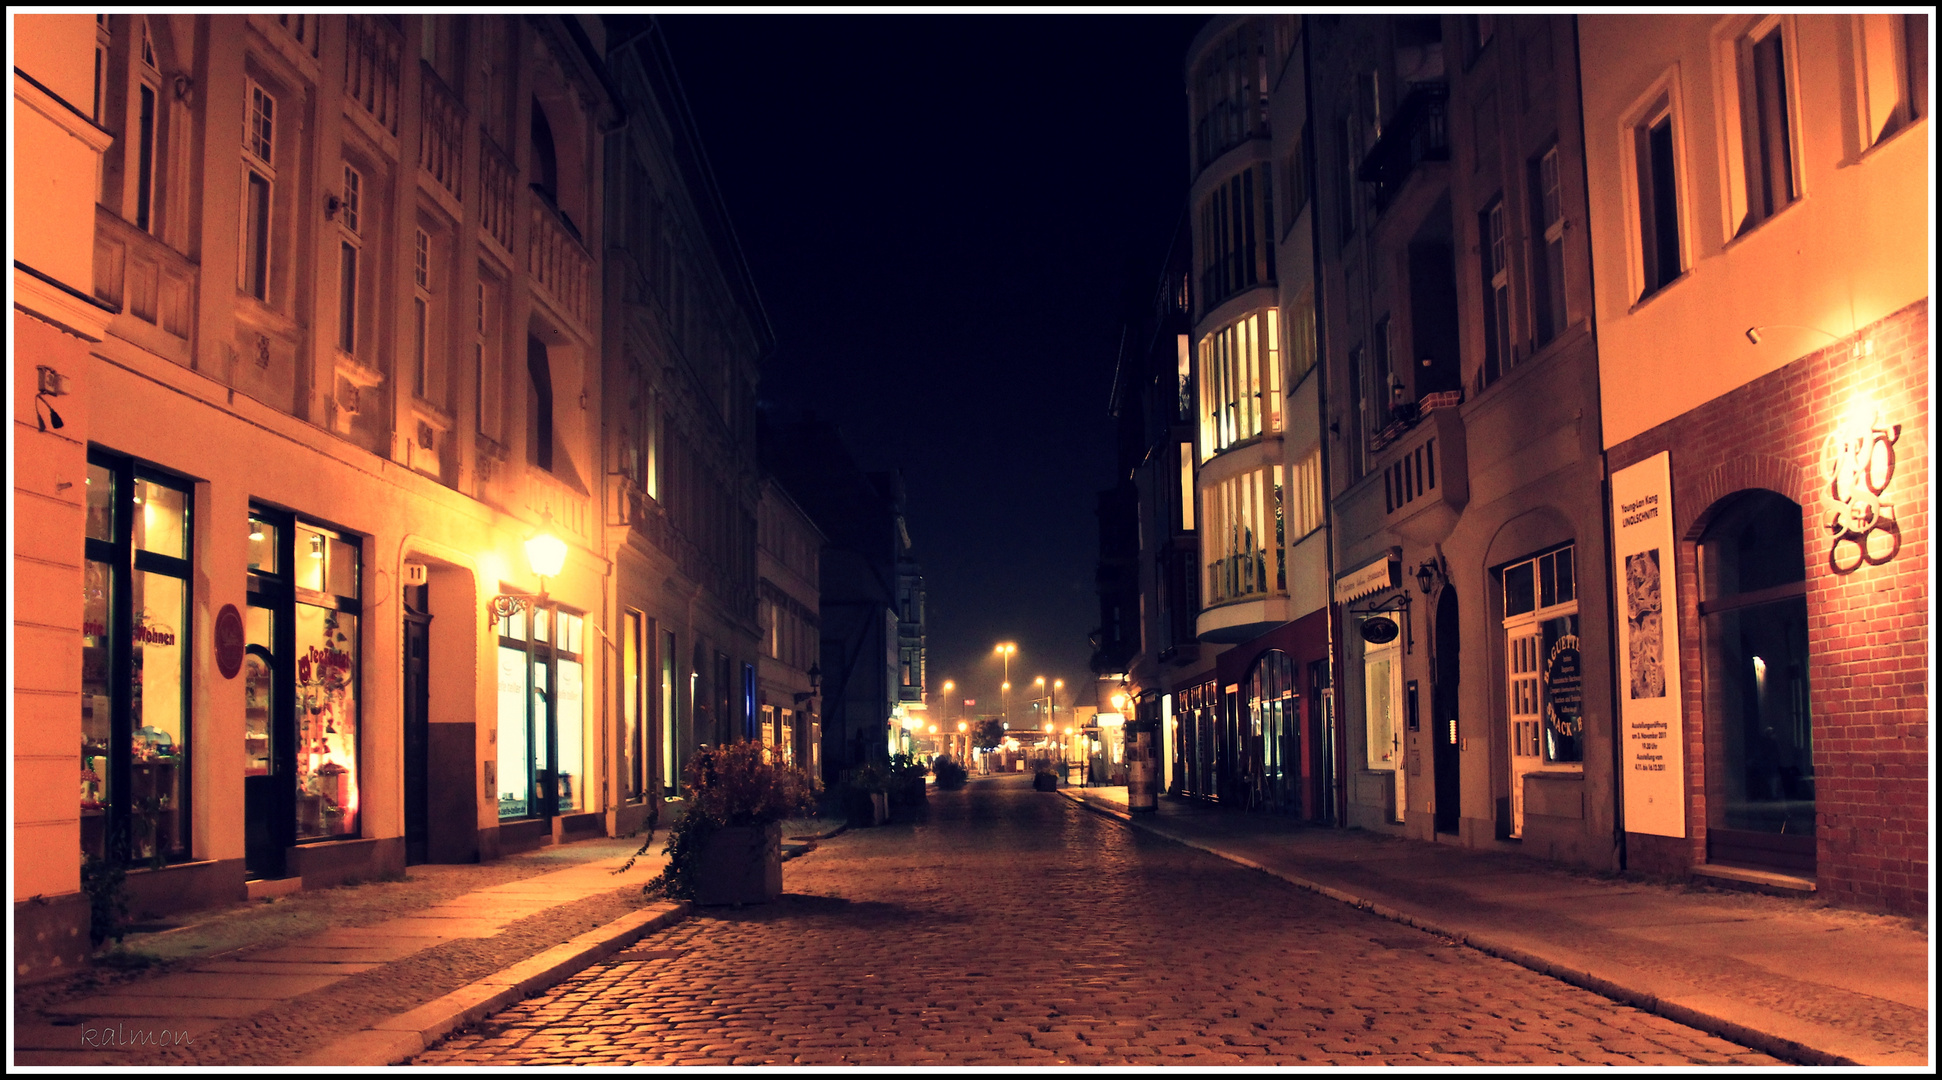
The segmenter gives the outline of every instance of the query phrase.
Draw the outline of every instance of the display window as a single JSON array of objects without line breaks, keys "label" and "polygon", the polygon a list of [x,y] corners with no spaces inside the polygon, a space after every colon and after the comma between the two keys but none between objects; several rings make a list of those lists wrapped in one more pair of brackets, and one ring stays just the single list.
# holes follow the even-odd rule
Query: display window
[{"label": "display window", "polygon": [[361,768],[361,543],[358,538],[268,507],[252,507],[249,523],[249,611],[245,618],[244,712],[244,773],[247,784],[270,781],[265,798],[246,801],[253,827],[279,844],[360,836]]},{"label": "display window", "polygon": [[94,448],[88,453],[83,579],[80,796],[81,842],[83,852],[112,861],[159,864],[189,857],[190,736],[191,494],[190,484],[124,457]]},{"label": "display window", "polygon": [[583,616],[551,607],[518,610],[498,620],[498,816],[503,820],[545,817],[582,810],[586,801],[585,752],[586,741],[583,679]]}]

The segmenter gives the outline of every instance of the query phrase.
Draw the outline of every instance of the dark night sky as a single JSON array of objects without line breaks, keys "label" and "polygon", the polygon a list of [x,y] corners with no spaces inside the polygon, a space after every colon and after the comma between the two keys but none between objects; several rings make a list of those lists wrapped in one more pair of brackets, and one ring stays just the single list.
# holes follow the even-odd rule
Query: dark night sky
[{"label": "dark night sky", "polygon": [[1128,284],[1149,291],[1179,217],[1188,182],[1183,56],[1205,17],[992,15],[836,16],[665,16],[668,42],[779,344],[763,373],[762,400],[836,421],[862,468],[904,470],[911,536],[927,577],[931,692],[953,678],[982,711],[997,700],[996,641],[1016,640],[1015,688],[1042,674],[1089,690],[1089,630],[1097,625],[1095,492],[1113,483],[1108,402]]}]

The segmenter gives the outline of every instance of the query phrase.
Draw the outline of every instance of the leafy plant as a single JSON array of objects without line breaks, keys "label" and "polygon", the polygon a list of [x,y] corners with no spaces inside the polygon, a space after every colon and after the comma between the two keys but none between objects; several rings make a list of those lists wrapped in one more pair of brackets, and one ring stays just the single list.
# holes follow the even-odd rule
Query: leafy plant
[{"label": "leafy plant", "polygon": [[129,923],[129,898],[126,885],[126,869],[120,859],[103,858],[84,852],[81,865],[81,885],[90,902],[90,939],[92,947],[97,948],[111,938],[118,943],[123,940]]},{"label": "leafy plant", "polygon": [[888,773],[875,763],[865,763],[848,770],[839,789],[840,803],[846,818],[851,823],[868,825],[874,822],[874,795],[885,794],[890,790]]},{"label": "leafy plant", "polygon": [[[771,760],[772,754],[756,742],[742,742],[701,750],[688,762],[683,775],[688,806],[684,815],[670,826],[663,853],[669,857],[666,868],[642,887],[645,894],[692,900],[703,847],[714,833],[724,827],[762,826],[815,811],[818,788],[815,778],[799,768]],[[653,835],[651,828],[642,845],[618,872],[624,872],[652,847]]]},{"label": "leafy plant", "polygon": [[920,803],[925,799],[924,785],[929,769],[910,754],[899,754],[893,755],[889,778],[889,792],[893,803],[907,805]]},{"label": "leafy plant", "polygon": [[953,789],[963,786],[968,780],[968,770],[948,755],[941,755],[932,762],[932,771],[940,788]]}]

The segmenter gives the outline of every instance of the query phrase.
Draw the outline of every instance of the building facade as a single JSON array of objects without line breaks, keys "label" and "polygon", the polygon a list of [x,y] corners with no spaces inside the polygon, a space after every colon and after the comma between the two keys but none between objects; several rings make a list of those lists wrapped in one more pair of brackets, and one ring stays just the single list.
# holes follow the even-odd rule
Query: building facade
[{"label": "building facade", "polygon": [[[665,65],[617,39],[610,77],[608,24],[593,17],[18,15],[16,154],[47,155],[15,202],[18,216],[37,223],[15,249],[17,370],[37,372],[15,421],[18,485],[21,670],[14,706],[46,721],[16,751],[17,977],[46,975],[86,954],[83,859],[125,861],[135,913],[177,911],[632,828],[648,816],[681,746],[753,734],[756,616],[752,380],[768,334],[693,139]],[[619,227],[644,170],[667,206],[656,235]],[[645,400],[660,407],[650,429],[635,423]],[[654,754],[677,724],[674,752]]]},{"label": "building facade", "polygon": [[1601,355],[1603,436],[1610,474],[1611,583],[1616,602],[1624,837],[1630,867],[1663,873],[1749,878],[1851,904],[1917,914],[1929,902],[1929,366],[1932,162],[1928,15],[1581,16],[1587,177]]},{"label": "building facade", "polygon": [[758,568],[764,641],[759,669],[760,740],[784,763],[796,765],[814,776],[821,776],[821,720],[817,701],[822,670],[820,666],[819,567],[824,538],[807,515],[773,479],[765,482],[758,520]]}]

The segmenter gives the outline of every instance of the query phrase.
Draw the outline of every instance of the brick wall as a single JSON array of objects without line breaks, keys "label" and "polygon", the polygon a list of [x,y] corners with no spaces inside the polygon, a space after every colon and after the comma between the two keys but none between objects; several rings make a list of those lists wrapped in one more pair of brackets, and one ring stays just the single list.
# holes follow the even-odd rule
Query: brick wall
[{"label": "brick wall", "polygon": [[[1629,865],[1648,872],[1677,872],[1706,859],[1706,680],[1698,599],[1697,544],[1721,499],[1746,487],[1768,488],[1799,502],[1803,510],[1817,819],[1817,884],[1822,897],[1839,904],[1909,913],[1925,912],[1928,899],[1929,734],[1928,730],[1929,316],[1926,298],[1842,340],[1610,449],[1607,464],[1613,472],[1666,449],[1671,453],[1677,565],[1689,828],[1686,840],[1628,835]],[[1827,442],[1867,398],[1880,408],[1884,423],[1901,427],[1893,446],[1893,472],[1879,500],[1892,507],[1898,535],[1886,528],[1870,534],[1871,563],[1852,540],[1837,543],[1829,529]],[[1853,355],[1855,343],[1872,343],[1872,354]],[[1877,479],[1887,458],[1876,456]]]}]

